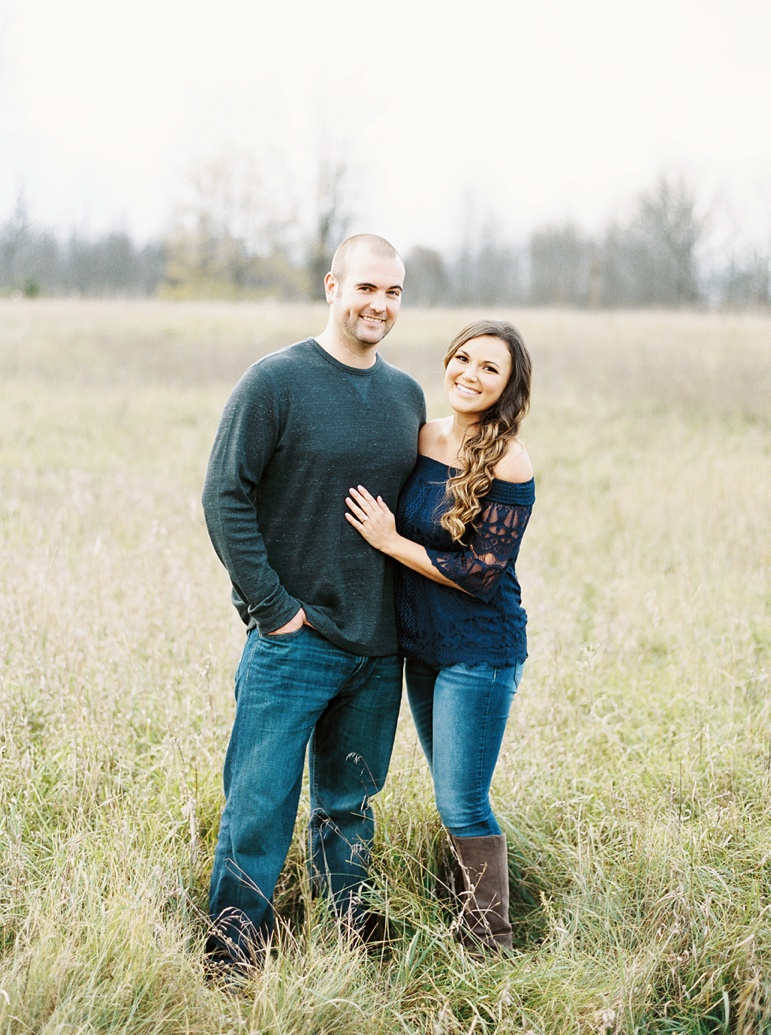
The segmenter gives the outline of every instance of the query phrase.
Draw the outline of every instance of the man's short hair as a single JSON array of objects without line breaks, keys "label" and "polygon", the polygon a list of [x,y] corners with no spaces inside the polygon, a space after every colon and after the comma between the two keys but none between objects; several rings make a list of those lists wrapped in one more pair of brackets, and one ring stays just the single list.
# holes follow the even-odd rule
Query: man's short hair
[{"label": "man's short hair", "polygon": [[371,234],[357,234],[346,239],[337,248],[333,256],[331,266],[331,273],[338,283],[344,281],[350,256],[359,248],[365,248],[382,258],[397,258],[403,265],[403,260],[396,249],[385,239],[379,236]]}]

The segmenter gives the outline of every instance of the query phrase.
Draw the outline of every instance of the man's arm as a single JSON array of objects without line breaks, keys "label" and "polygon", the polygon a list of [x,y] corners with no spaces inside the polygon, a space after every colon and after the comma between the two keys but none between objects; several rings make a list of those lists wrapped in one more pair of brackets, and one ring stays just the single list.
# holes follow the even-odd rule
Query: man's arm
[{"label": "man's arm", "polygon": [[304,621],[301,604],[285,591],[275,570],[270,566],[259,524],[259,515],[255,503],[259,481],[274,452],[281,427],[280,401],[277,388],[270,373],[258,362],[246,372],[234,389],[224,409],[209,461],[203,492],[203,507],[208,531],[216,553],[229,573],[235,592],[263,632],[290,632]]}]

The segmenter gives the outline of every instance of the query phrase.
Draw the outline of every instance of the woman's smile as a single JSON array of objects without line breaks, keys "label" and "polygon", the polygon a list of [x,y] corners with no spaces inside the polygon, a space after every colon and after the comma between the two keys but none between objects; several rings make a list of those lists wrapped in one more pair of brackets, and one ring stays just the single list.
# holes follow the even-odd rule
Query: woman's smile
[{"label": "woman's smile", "polygon": [[483,413],[497,402],[504,390],[511,372],[512,362],[508,346],[500,339],[492,336],[482,335],[466,342],[456,350],[447,363],[445,374],[445,386],[451,406],[465,413]]}]

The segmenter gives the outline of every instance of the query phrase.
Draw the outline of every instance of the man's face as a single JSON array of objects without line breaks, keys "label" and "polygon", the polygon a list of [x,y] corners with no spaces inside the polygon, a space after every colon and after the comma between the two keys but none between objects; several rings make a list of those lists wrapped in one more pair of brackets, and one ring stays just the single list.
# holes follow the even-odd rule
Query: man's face
[{"label": "man's face", "polygon": [[386,335],[394,325],[400,309],[405,267],[397,256],[383,257],[363,247],[356,250],[350,255],[342,278],[338,281],[332,274],[328,274],[325,283],[328,301],[331,305],[334,324],[341,339],[357,352],[375,347]]}]

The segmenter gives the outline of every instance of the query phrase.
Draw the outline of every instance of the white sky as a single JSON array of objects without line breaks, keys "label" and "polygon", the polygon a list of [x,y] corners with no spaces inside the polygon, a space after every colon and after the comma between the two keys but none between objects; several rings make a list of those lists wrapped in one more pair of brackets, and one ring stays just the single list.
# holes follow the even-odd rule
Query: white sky
[{"label": "white sky", "polygon": [[96,232],[118,225],[141,237],[163,232],[194,164],[238,148],[254,153],[305,200],[319,148],[346,158],[350,169],[347,203],[357,217],[351,229],[383,233],[402,251],[416,242],[442,248],[459,242],[465,220],[478,227],[492,219],[505,237],[522,237],[536,225],[571,218],[591,231],[624,212],[637,192],[653,183],[660,172],[688,177],[702,200],[748,232],[771,232],[771,5],[769,0],[407,0],[388,1],[258,0],[0,0],[0,221],[10,216],[21,190],[35,222]]}]

